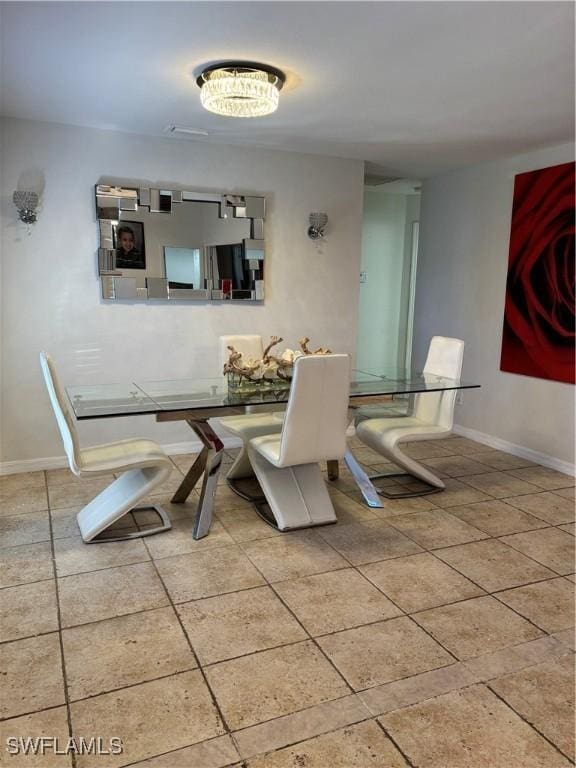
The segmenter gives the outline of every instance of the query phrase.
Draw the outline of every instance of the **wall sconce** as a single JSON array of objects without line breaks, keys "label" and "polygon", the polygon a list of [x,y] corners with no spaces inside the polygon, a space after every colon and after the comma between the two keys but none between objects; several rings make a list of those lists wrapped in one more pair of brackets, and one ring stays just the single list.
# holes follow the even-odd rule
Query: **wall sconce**
[{"label": "wall sconce", "polygon": [[19,220],[28,225],[33,224],[37,221],[37,214],[36,209],[39,203],[39,194],[31,191],[22,191],[18,190],[13,193],[13,201],[18,211]]},{"label": "wall sconce", "polygon": [[314,212],[309,214],[309,226],[307,232],[309,238],[313,240],[317,240],[324,237],[324,228],[326,227],[328,220],[327,214],[322,212]]}]

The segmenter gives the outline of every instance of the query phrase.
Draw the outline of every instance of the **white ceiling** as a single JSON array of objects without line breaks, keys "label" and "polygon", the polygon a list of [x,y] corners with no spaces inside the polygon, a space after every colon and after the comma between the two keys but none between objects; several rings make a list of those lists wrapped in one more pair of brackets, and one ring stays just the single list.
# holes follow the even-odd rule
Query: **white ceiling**
[{"label": "white ceiling", "polygon": [[[567,2],[2,2],[2,115],[163,136],[168,123],[209,131],[208,137],[173,137],[169,140],[217,142],[263,146],[367,160],[382,173],[420,178],[468,164],[573,139],[574,91],[574,6]],[[266,118],[243,120],[214,116],[201,109],[194,74],[202,64],[227,59],[256,60],[279,67],[289,75],[278,112]]]}]

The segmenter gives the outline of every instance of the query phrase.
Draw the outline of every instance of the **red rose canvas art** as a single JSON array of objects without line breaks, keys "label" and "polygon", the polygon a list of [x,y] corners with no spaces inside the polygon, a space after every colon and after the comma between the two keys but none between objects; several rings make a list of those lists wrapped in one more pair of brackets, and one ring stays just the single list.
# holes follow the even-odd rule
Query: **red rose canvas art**
[{"label": "red rose canvas art", "polygon": [[575,384],[575,164],[572,162],[517,175],[515,179],[500,370]]}]

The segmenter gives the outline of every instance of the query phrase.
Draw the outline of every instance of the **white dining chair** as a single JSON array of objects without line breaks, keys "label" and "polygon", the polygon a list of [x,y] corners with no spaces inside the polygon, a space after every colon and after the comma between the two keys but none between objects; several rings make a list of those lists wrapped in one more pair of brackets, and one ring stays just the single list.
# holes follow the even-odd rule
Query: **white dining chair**
[{"label": "white dining chair", "polygon": [[305,355],[296,360],[287,408],[280,433],[255,437],[248,441],[249,458],[264,494],[272,516],[268,515],[266,505],[256,504],[263,517],[280,530],[286,530],[336,522],[336,515],[319,465],[320,461],[333,461],[343,458],[346,448],[347,417],[350,382],[350,358],[346,354]]},{"label": "white dining chair", "polygon": [[[457,390],[444,390],[420,393],[415,396],[413,412],[409,415],[389,418],[374,418],[361,421],[356,427],[356,436],[367,446],[381,455],[384,460],[392,462],[403,470],[399,473],[388,473],[370,476],[370,481],[409,474],[425,484],[425,489],[395,493],[377,487],[378,493],[389,498],[405,498],[425,495],[443,490],[445,486],[444,482],[426,467],[402,451],[401,444],[443,438],[451,432]],[[432,390],[435,377],[460,380],[464,349],[464,341],[454,338],[434,336],[431,340],[423,374]]]},{"label": "white dining chair", "polygon": [[[123,473],[91,501],[76,516],[83,540],[87,543],[98,541],[115,541],[142,537],[169,530],[171,523],[165,511],[158,505],[135,506],[146,496],[169,477],[173,468],[172,463],[161,447],[156,442],[146,439],[131,439],[80,449],[75,423],[67,407],[64,393],[59,383],[53,361],[47,353],[40,352],[40,362],[43,375],[67,456],[70,469],[77,477],[89,478],[118,473]],[[99,535],[129,511],[154,510],[162,521],[161,525],[122,534],[120,527],[117,535],[106,535],[106,538],[96,539]]]},{"label": "white dining chair", "polygon": [[[258,436],[280,432],[282,425],[282,420],[273,414],[282,412],[286,405],[246,405],[246,414],[219,418],[219,422],[224,429],[243,441],[243,445],[235,460],[228,471],[226,479],[235,491],[241,496],[246,497],[240,485],[236,481],[253,477],[254,473],[250,463],[247,451],[248,440]],[[225,335],[219,337],[219,350],[220,370],[222,370],[229,357],[228,347],[231,346],[242,354],[244,358],[258,360],[262,358],[264,347],[262,337],[258,335]]]}]

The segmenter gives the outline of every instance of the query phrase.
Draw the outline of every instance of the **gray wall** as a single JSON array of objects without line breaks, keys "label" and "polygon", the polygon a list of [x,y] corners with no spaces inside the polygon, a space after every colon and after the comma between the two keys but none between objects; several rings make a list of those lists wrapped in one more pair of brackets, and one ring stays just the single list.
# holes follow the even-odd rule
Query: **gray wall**
[{"label": "gray wall", "polygon": [[[64,384],[119,382],[213,375],[218,373],[217,336],[232,333],[279,334],[293,347],[306,334],[315,346],[328,346],[340,352],[355,353],[364,166],[361,162],[270,150],[257,150],[9,119],[2,122],[2,389],[1,394],[2,462],[16,462],[63,456],[63,449],[40,372],[38,354],[43,348],[53,355]],[[93,185],[104,177],[138,180],[169,187],[170,182],[194,190],[244,192],[267,197],[265,288],[267,297],[263,305],[104,303],[100,297],[96,255],[98,244]],[[192,431],[184,424],[157,425],[152,416],[81,423],[80,436],[84,445],[144,434],[168,445],[192,440]],[[21,175],[32,168],[44,173],[45,189],[39,219],[28,235],[10,199]],[[324,209],[330,217],[330,237],[320,254],[306,235],[309,212]]]},{"label": "gray wall", "polygon": [[566,162],[574,158],[574,145],[564,145],[480,165],[426,180],[423,187],[414,336],[415,340],[415,363],[422,365],[430,338],[434,334],[460,337],[465,340],[464,378],[482,384],[482,389],[464,394],[462,405],[457,409],[456,422],[462,426],[570,464],[574,464],[574,387],[568,384],[501,372],[500,357],[514,178],[515,174]]}]

